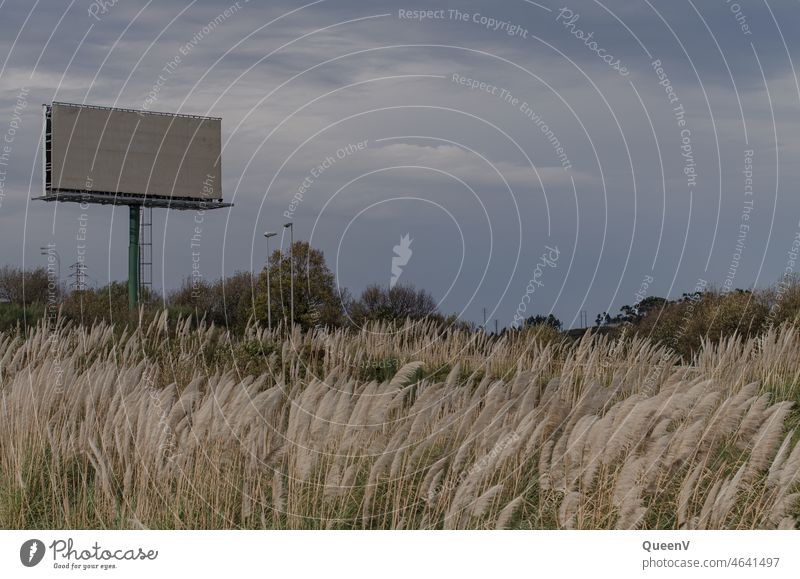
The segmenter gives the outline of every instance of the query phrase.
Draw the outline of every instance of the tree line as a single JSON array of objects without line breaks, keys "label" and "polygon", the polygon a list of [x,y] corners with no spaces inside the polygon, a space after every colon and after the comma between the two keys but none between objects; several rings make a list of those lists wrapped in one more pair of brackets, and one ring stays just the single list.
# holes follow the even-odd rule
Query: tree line
[{"label": "tree line", "polygon": [[[241,333],[252,320],[266,326],[271,318],[273,325],[287,325],[291,316],[292,270],[294,274],[294,323],[304,328],[353,326],[360,327],[372,321],[392,321],[410,319],[434,319],[444,324],[471,327],[468,323],[459,321],[455,315],[442,315],[433,296],[427,291],[408,284],[398,284],[390,288],[377,285],[368,286],[359,296],[353,296],[348,289],[337,286],[334,274],[327,265],[322,252],[303,241],[295,241],[290,251],[272,251],[265,266],[259,273],[240,271],[227,278],[212,280],[194,277],[185,279],[179,288],[164,295],[145,290],[140,297],[147,311],[165,308],[175,315],[194,316]],[[55,301],[63,316],[78,323],[92,323],[97,320],[120,321],[137,321],[139,313],[129,311],[127,300],[127,285],[123,282],[112,282],[100,288],[66,292],[58,285],[56,291],[45,267],[29,270],[7,266],[0,269],[0,330],[20,323],[33,324],[45,314],[45,307]]]},{"label": "tree line", "polygon": [[[374,320],[387,322],[422,319],[437,320],[444,327],[457,327],[473,331],[481,327],[439,311],[436,300],[426,290],[402,284],[391,287],[371,285],[356,296],[338,285],[321,251],[302,241],[296,241],[290,251],[273,250],[264,269],[257,273],[239,272],[220,280],[189,279],[165,296],[152,292],[143,292],[144,315],[154,315],[166,307],[173,318],[192,316],[242,334],[251,321],[266,326],[271,317],[274,326],[287,325],[291,314],[291,272],[294,271],[294,323],[306,329],[317,327],[361,327]],[[716,341],[735,334],[750,338],[783,323],[800,324],[800,282],[795,278],[786,278],[774,286],[758,290],[720,291],[710,287],[671,300],[657,296],[649,296],[632,305],[623,305],[615,316],[604,311],[596,317],[593,331],[616,337],[646,336],[658,343],[665,344],[686,358],[698,351],[703,340]],[[141,313],[128,310],[126,283],[112,282],[100,288],[66,292],[54,285],[45,268],[24,271],[10,266],[0,267],[0,330],[35,323],[54,308],[64,317],[78,323],[92,323],[97,320],[137,324]],[[531,333],[541,340],[578,339],[586,330],[565,330],[561,321],[552,314],[529,316],[519,330],[502,329],[501,334],[512,331]]]}]

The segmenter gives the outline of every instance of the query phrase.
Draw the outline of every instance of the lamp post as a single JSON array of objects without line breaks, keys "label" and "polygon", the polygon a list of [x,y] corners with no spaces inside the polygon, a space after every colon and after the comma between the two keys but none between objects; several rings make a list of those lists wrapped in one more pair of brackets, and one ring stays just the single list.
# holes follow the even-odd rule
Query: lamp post
[{"label": "lamp post", "polygon": [[43,256],[48,256],[52,254],[55,256],[57,264],[58,278],[57,287],[60,294],[61,288],[61,269],[60,256],[52,244],[51,246],[44,246],[40,247],[42,257]]},{"label": "lamp post", "polygon": [[266,240],[267,262],[266,269],[267,267],[267,283],[268,315],[268,328],[271,332],[272,329],[271,318],[271,296],[270,273],[270,260],[269,239],[277,235],[275,232],[265,232],[264,236]]},{"label": "lamp post", "polygon": [[283,225],[284,228],[288,228],[290,231],[290,320],[291,328],[293,328],[294,322],[294,281],[293,238],[293,222],[290,222]]}]

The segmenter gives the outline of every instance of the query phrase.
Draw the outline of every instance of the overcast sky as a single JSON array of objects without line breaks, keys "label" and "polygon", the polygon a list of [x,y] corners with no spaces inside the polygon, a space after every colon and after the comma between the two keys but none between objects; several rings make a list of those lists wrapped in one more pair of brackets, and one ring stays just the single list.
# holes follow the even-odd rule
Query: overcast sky
[{"label": "overcast sky", "polygon": [[[127,278],[127,209],[30,201],[41,192],[41,104],[61,101],[223,117],[223,196],[236,206],[203,215],[199,257],[201,274],[208,279],[261,267],[265,257],[263,230],[278,229],[292,209],[296,237],[322,249],[340,284],[357,293],[370,283],[390,284],[394,248],[407,233],[414,242],[399,280],[427,288],[444,310],[480,322],[483,308],[504,327],[518,313],[555,313],[568,326],[578,326],[581,309],[590,317],[634,302],[641,293],[675,297],[705,280],[720,287],[763,287],[777,281],[791,263],[789,251],[800,230],[800,90],[794,67],[800,65],[797,2],[686,0],[397,2],[389,1],[246,2],[39,1],[5,0],[0,7],[0,262],[31,267],[44,264],[38,247],[55,242],[65,273],[78,256],[85,225],[87,270],[94,285]],[[154,210],[154,287],[162,292],[177,287],[192,271],[192,239],[197,216],[190,212]],[[292,199],[309,175],[303,200]]]}]

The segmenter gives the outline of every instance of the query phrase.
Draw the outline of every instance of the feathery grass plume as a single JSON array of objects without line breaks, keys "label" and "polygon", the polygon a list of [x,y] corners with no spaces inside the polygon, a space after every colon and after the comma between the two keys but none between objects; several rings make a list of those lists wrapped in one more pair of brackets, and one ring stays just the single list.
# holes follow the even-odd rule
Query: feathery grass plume
[{"label": "feathery grass plume", "polygon": [[696,499],[698,492],[697,484],[705,467],[704,463],[698,463],[683,480],[681,485],[677,503],[677,521],[679,530],[687,528],[691,525],[691,517],[690,513],[692,504]]},{"label": "feathery grass plume", "polygon": [[789,449],[794,438],[795,430],[791,430],[785,437],[774,458],[769,468],[767,476],[767,483],[773,486],[777,486],[780,474],[789,454]]},{"label": "feathery grass plume", "polygon": [[800,481],[800,442],[796,443],[790,455],[784,463],[781,469],[781,473],[778,478],[778,484],[782,489],[787,489],[794,484]]},{"label": "feathery grass plume", "polygon": [[747,403],[748,408],[744,417],[740,423],[736,433],[738,441],[737,446],[742,449],[746,448],[764,422],[767,416],[769,407],[770,395],[766,393]]},{"label": "feathery grass plume", "polygon": [[444,457],[440,459],[429,468],[419,488],[419,494],[421,499],[424,500],[437,494],[439,490],[437,486],[443,475],[448,462],[448,457]]},{"label": "feathery grass plume", "polygon": [[495,524],[495,529],[500,530],[507,529],[512,519],[515,515],[523,501],[523,496],[518,496],[506,505],[498,514]]},{"label": "feathery grass plume", "polygon": [[394,387],[402,387],[408,385],[408,384],[416,373],[423,365],[423,361],[414,361],[406,364],[399,369],[390,382],[390,385]]},{"label": "feathery grass plume", "polygon": [[470,512],[470,516],[474,518],[481,518],[491,505],[499,493],[503,490],[503,486],[501,483],[490,488],[478,497],[475,501]]},{"label": "feathery grass plume", "polygon": [[707,529],[709,524],[710,519],[713,515],[713,509],[716,504],[717,499],[722,486],[726,483],[726,480],[721,479],[717,479],[713,484],[708,491],[699,515],[694,523],[692,528],[701,529]]},{"label": "feathery grass plume", "polygon": [[748,465],[744,463],[737,471],[733,477],[725,480],[719,488],[718,492],[714,501],[713,507],[708,513],[708,523],[711,528],[721,528],[736,502],[737,494],[741,490],[740,486],[744,479],[747,471]]},{"label": "feathery grass plume", "polygon": [[641,505],[640,501],[635,499],[631,499],[622,506],[615,528],[619,530],[626,530],[635,529],[639,527],[647,512],[647,508]]},{"label": "feathery grass plume", "polygon": [[793,406],[792,401],[785,401],[772,406],[767,412],[765,419],[754,438],[753,445],[744,475],[745,481],[750,482],[759,473],[767,469],[774,457],[784,429],[784,424]]},{"label": "feathery grass plume", "polygon": [[395,453],[390,451],[383,454],[375,461],[369,474],[364,492],[364,496],[362,504],[362,518],[365,528],[369,528],[369,522],[374,515],[371,508],[378,484],[380,478],[386,469],[390,466]]},{"label": "feathery grass plume", "polygon": [[[765,528],[784,528],[794,529],[798,521],[794,518],[790,514],[794,508],[796,513],[797,506],[800,501],[800,493],[793,493],[791,494],[780,494],[770,510]],[[787,521],[792,521],[791,526],[782,526],[787,524]]]},{"label": "feathery grass plume", "polygon": [[560,527],[566,529],[572,529],[576,527],[576,520],[578,516],[579,510],[584,502],[585,498],[582,493],[576,491],[572,491],[565,495],[558,509],[558,517]]},{"label": "feathery grass plume", "polygon": [[612,493],[612,504],[618,508],[624,508],[630,503],[636,501],[640,492],[639,479],[646,466],[644,457],[637,457],[629,456],[617,475]]}]

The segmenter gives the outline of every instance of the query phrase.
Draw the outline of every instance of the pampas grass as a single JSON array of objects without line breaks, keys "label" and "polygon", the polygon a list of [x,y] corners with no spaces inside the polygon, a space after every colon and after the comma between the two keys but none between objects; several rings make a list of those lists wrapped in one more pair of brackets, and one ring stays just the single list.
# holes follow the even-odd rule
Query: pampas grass
[{"label": "pampas grass", "polygon": [[23,334],[0,334],[0,527],[8,528],[604,528],[794,528],[800,516],[800,446],[797,441],[800,388],[800,336],[791,328],[773,329],[752,341],[734,337],[717,344],[705,343],[695,359],[681,363],[671,351],[635,337],[620,344],[588,334],[576,343],[539,343],[533,335],[509,333],[501,337],[451,330],[445,335],[431,322],[409,322],[398,327],[377,324],[359,332],[249,328],[242,339],[216,327],[181,320],[170,324],[166,312],[145,327],[122,330],[100,323],[90,328],[43,324]]}]

